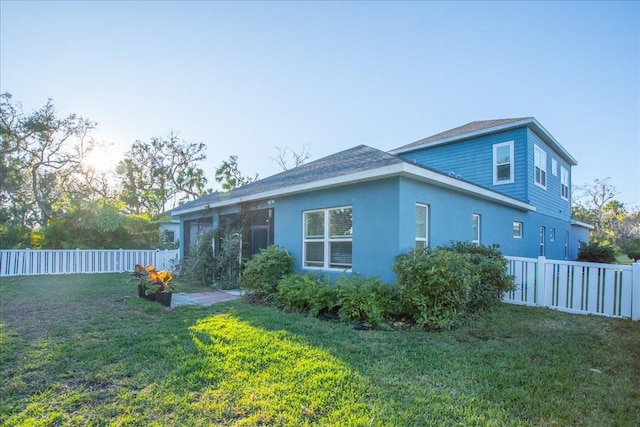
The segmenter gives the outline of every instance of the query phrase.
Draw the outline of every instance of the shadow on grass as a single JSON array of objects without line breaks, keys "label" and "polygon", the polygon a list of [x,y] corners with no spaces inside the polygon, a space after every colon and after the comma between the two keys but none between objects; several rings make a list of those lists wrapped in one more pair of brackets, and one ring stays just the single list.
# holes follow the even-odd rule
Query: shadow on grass
[{"label": "shadow on grass", "polygon": [[506,306],[489,316],[457,330],[439,333],[355,331],[342,324],[323,321],[237,301],[207,307],[183,307],[168,311],[158,304],[136,299],[134,286],[122,285],[114,275],[90,281],[94,292],[87,291],[87,277],[71,278],[54,283],[64,301],[52,304],[43,298],[38,286],[7,290],[4,283],[0,287],[2,301],[12,301],[12,310],[3,310],[0,331],[0,372],[5,380],[0,386],[0,424],[7,425],[354,425],[546,425],[604,424],[633,425],[640,419],[638,384],[639,359],[630,359],[637,351],[640,332],[637,322],[575,316],[543,310]]}]

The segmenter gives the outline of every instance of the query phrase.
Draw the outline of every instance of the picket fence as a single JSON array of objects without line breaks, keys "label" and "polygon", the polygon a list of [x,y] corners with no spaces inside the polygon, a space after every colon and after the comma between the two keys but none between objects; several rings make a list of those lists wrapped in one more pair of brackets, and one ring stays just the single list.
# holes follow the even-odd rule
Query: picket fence
[{"label": "picket fence", "polygon": [[94,273],[105,273],[133,271],[137,263],[144,266],[152,264],[159,270],[172,270],[179,256],[179,250],[127,250],[123,249],[105,250],[84,250],[80,249],[64,250],[34,250],[30,249],[18,250],[12,250],[0,249],[0,277],[24,275],[59,274]]},{"label": "picket fence", "polygon": [[551,260],[544,257],[534,258],[526,258],[506,256],[509,274],[515,276],[516,290],[504,294],[503,301],[510,303],[547,307],[576,314],[591,314],[640,320],[640,261],[630,265],[622,265]]}]

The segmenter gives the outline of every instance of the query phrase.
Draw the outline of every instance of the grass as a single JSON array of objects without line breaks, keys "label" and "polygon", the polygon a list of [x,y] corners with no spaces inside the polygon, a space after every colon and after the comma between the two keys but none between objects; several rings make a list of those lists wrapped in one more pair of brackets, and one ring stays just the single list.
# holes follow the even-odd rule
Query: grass
[{"label": "grass", "polygon": [[640,322],[573,315],[542,309],[504,305],[496,311],[461,328],[445,332],[395,331],[356,331],[341,324],[281,312],[268,307],[250,305],[240,300],[208,307],[187,306],[172,310],[136,297],[135,285],[122,274],[3,278],[0,285],[0,425],[19,426],[81,425],[86,426],[164,426],[169,425],[212,426],[336,426],[521,425],[525,426],[586,425],[640,426]]}]

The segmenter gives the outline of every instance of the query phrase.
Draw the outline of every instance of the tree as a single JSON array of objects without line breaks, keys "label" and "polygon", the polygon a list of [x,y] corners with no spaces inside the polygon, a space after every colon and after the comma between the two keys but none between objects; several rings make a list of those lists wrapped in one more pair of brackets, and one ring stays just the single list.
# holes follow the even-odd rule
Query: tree
[{"label": "tree", "polygon": [[592,184],[577,186],[574,192],[574,197],[572,209],[572,216],[576,219],[593,225],[594,229],[591,233],[591,238],[594,242],[606,245],[614,245],[623,250],[634,241],[640,238],[640,209],[636,208],[628,211],[624,204],[614,198],[617,194],[615,187],[610,182],[609,178],[594,180]]},{"label": "tree", "polygon": [[222,184],[222,189],[225,191],[229,191],[235,188],[254,182],[258,180],[258,173],[253,178],[249,176],[243,176],[239,169],[238,162],[238,157],[232,154],[227,162],[225,159],[215,171],[215,177],[216,181]]},{"label": "tree", "polygon": [[124,202],[109,200],[91,201],[75,199],[66,203],[64,212],[49,221],[46,227],[40,228],[36,233],[39,237],[40,247],[50,249],[89,248],[96,249],[114,249],[118,248],[133,249],[140,249],[157,247],[159,240],[158,222],[146,215],[129,214],[124,211]]},{"label": "tree", "polygon": [[0,136],[2,140],[0,154],[0,207],[7,222],[13,225],[28,228],[45,226],[54,214],[54,205],[77,181],[85,157],[93,148],[94,142],[90,135],[91,131],[96,128],[96,123],[75,114],[71,114],[64,118],[59,118],[51,99],[42,107],[29,114],[24,113],[20,104],[11,102],[12,95],[4,92],[0,97]]},{"label": "tree", "polygon": [[175,134],[171,133],[168,138],[152,138],[149,142],[135,141],[129,151],[125,154],[126,158],[117,164],[116,173],[119,177],[122,188],[121,198],[133,212],[154,215],[160,214],[179,203],[194,199],[212,191],[206,187],[207,180],[202,169],[195,165],[206,158],[204,151],[206,147],[203,143],[189,143],[179,140]]},{"label": "tree", "polygon": [[274,147],[277,151],[276,157],[271,157],[270,159],[275,162],[285,171],[289,169],[290,165],[288,157],[290,157],[293,162],[293,168],[297,167],[303,164],[311,157],[310,152],[310,144],[304,144],[301,151],[299,153],[288,147]]}]

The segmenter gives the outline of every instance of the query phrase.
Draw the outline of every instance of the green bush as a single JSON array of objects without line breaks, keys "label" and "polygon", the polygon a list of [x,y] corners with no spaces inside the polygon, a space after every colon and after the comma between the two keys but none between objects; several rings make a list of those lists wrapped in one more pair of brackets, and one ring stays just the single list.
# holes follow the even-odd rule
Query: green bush
[{"label": "green bush", "polygon": [[480,277],[479,268],[469,260],[469,255],[448,250],[439,249],[433,250],[415,249],[397,257],[393,267],[398,279],[397,284],[401,302],[408,315],[421,326],[431,328],[451,328],[465,312],[473,285]]},{"label": "green bush", "polygon": [[198,237],[197,243],[189,249],[189,256],[182,261],[180,268],[180,280],[186,283],[203,286],[209,286],[213,285],[216,268],[216,261],[212,249],[212,242],[216,234],[214,230],[203,231]]},{"label": "green bush", "polygon": [[331,285],[326,277],[318,275],[310,274],[303,276],[296,274],[291,274],[281,279],[277,285],[277,293],[272,294],[270,298],[277,306],[283,309],[306,314],[316,317],[323,311],[329,311],[333,310],[337,303],[338,297],[336,286]]},{"label": "green bush", "polygon": [[622,249],[627,256],[635,261],[640,260],[640,237],[632,240],[623,246]]},{"label": "green bush", "polygon": [[339,309],[338,314],[341,320],[351,322],[367,323],[375,326],[384,324],[386,319],[393,313],[397,312],[398,308],[398,302],[395,287],[390,286],[383,283],[377,278],[371,277],[365,278],[354,274],[340,276],[336,283],[338,294],[338,301]]},{"label": "green bush", "polygon": [[472,285],[467,306],[467,311],[473,313],[493,309],[500,303],[505,292],[512,291],[515,287],[512,276],[507,273],[508,261],[503,257],[498,245],[484,246],[476,246],[469,242],[456,242],[447,247],[442,247],[439,249],[450,250],[459,253],[468,254],[468,260],[479,268],[480,279]]},{"label": "green bush", "polygon": [[602,244],[598,242],[592,242],[587,244],[581,241],[580,243],[577,260],[586,262],[609,263],[615,263],[615,252],[612,246]]},{"label": "green bush", "polygon": [[294,271],[293,265],[294,261],[293,257],[283,248],[273,245],[262,250],[246,263],[245,268],[240,279],[240,283],[241,289],[249,292],[253,297],[261,299],[266,298],[277,291],[277,285],[280,280]]}]

